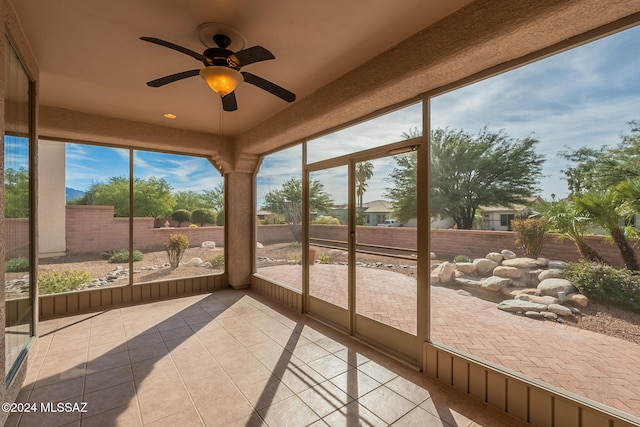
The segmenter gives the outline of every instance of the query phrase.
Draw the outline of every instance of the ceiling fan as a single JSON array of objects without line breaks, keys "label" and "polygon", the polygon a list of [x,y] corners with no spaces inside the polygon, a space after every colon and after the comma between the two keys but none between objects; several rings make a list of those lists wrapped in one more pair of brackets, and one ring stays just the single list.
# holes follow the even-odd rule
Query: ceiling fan
[{"label": "ceiling fan", "polygon": [[[238,108],[234,91],[238,84],[244,81],[260,88],[288,102],[295,101],[296,95],[278,85],[249,72],[239,71],[242,67],[254,63],[274,59],[276,58],[270,51],[261,46],[255,46],[243,49],[245,43],[241,42],[241,50],[234,52],[228,49],[232,43],[231,38],[217,30],[229,28],[216,24],[205,24],[198,29],[203,42],[203,35],[210,36],[214,43],[214,47],[209,47],[201,54],[189,49],[167,41],[153,37],[140,37],[141,40],[169,48],[190,56],[203,63],[205,68],[185,71],[155,79],[145,83],[151,87],[158,87],[187,78],[199,75],[208,83],[211,88],[222,97],[222,103],[224,111],[234,111]],[[213,34],[206,34],[212,31],[216,32]]]}]

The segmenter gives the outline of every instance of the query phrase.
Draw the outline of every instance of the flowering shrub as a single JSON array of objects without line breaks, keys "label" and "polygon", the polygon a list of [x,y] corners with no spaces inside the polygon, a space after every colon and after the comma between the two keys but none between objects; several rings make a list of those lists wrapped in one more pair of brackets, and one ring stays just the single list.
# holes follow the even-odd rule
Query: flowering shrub
[{"label": "flowering shrub", "polygon": [[183,256],[185,251],[189,246],[189,241],[187,236],[179,234],[171,234],[168,241],[165,244],[165,248],[167,253],[169,257],[169,262],[173,268],[177,268]]},{"label": "flowering shrub", "polygon": [[589,262],[582,259],[582,261],[570,264],[565,268],[564,273],[565,277],[577,286],[581,292],[594,300],[615,305],[629,308],[636,312],[640,312],[640,275],[627,269],[618,269],[602,264]]}]

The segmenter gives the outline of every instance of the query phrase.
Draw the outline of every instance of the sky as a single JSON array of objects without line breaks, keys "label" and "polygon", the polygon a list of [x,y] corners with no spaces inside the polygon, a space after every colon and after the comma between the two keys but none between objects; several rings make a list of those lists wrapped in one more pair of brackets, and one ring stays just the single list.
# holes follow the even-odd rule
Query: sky
[{"label": "sky", "polygon": [[[459,129],[474,135],[485,126],[491,131],[504,131],[509,137],[517,139],[532,137],[539,140],[535,150],[546,158],[539,194],[548,199],[553,194],[562,198],[569,193],[561,171],[568,165],[557,154],[567,147],[614,145],[620,141],[620,135],[629,132],[628,122],[640,118],[640,26],[435,97],[430,100],[431,127]],[[417,104],[310,142],[308,150],[309,163],[340,155],[403,140],[403,133],[416,128],[421,130],[421,105]],[[185,190],[201,191],[213,187],[223,179],[206,159],[148,152],[136,152],[134,163],[136,176],[165,178],[176,191]],[[106,180],[111,176],[128,176],[128,150],[71,144],[67,144],[67,187],[85,191],[92,183]],[[284,180],[301,176],[301,147],[297,146],[268,156],[262,162],[257,182],[257,206],[261,208],[266,192],[280,188]],[[365,193],[365,201],[384,198],[385,189],[391,186],[388,176],[396,164],[391,157],[374,161],[374,174]],[[321,180],[337,204],[346,202],[346,168],[314,173],[312,178]]]}]

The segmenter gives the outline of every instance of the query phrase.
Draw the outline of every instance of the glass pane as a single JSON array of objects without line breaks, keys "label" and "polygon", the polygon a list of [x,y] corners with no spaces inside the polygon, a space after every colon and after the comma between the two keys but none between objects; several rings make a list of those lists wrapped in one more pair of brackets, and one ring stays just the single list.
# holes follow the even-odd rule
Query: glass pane
[{"label": "glass pane", "polygon": [[[640,384],[636,367],[640,332],[640,285],[637,279],[638,254],[624,237],[638,235],[632,227],[637,212],[640,140],[640,56],[629,53],[640,50],[640,28],[634,28],[432,99],[431,106],[431,237],[432,265],[431,336],[432,340],[630,414],[640,416]],[[544,238],[544,220],[551,234]],[[632,209],[626,212],[619,208],[627,203]],[[615,236],[617,244],[612,246],[608,236]],[[534,164],[543,159],[540,170]]]},{"label": "glass pane", "polygon": [[403,134],[413,135],[422,134],[422,104],[418,103],[350,127],[307,142],[307,160],[309,164],[328,159],[345,155],[403,140]]},{"label": "glass pane", "polygon": [[128,248],[128,208],[129,194],[128,179],[129,171],[128,150],[64,142],[39,140],[39,159],[47,158],[46,162],[39,162],[39,175],[45,179],[39,179],[39,206],[44,207],[39,218],[39,290],[41,295],[81,290],[90,288],[125,285],[129,283],[126,273],[126,265],[110,262],[109,257],[115,251]]},{"label": "glass pane", "polygon": [[356,303],[356,313],[415,335],[417,331],[416,261],[417,257],[416,209],[416,177],[415,160],[408,163],[415,167],[411,170],[406,170],[401,167],[407,163],[407,158],[415,158],[415,152],[358,163],[355,166],[357,208]]},{"label": "glass pane", "polygon": [[301,144],[267,156],[263,160],[257,178],[257,235],[256,264],[258,273],[275,281],[302,291],[302,269],[298,266],[302,257],[301,236],[302,220],[302,155]]},{"label": "glass pane", "polygon": [[5,66],[5,91],[4,179],[4,219],[3,241],[5,253],[5,372],[9,373],[31,336],[32,312],[31,296],[32,284],[30,279],[31,249],[30,223],[31,219],[30,192],[30,123],[31,119],[30,102],[30,82],[18,58],[11,45],[5,40],[5,51],[7,55]]},{"label": "glass pane", "polygon": [[[348,309],[348,260],[347,253],[349,232],[348,227],[348,187],[344,184],[348,182],[348,166],[341,166],[310,173],[309,192],[310,217],[309,246],[310,265],[309,270],[309,295],[321,299],[345,309]],[[332,262],[325,262],[326,256]]]},{"label": "glass pane", "polygon": [[223,273],[225,264],[224,255],[224,180],[210,162],[204,158],[143,151],[134,151],[134,195],[133,199],[134,245],[134,283]]}]

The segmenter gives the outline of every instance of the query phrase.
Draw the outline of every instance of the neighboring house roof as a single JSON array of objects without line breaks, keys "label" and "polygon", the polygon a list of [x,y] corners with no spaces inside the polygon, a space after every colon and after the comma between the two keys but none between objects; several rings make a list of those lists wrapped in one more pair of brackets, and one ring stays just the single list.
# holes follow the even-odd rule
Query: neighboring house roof
[{"label": "neighboring house roof", "polygon": [[532,196],[524,198],[527,203],[525,204],[514,204],[510,206],[480,206],[479,210],[483,212],[512,212],[514,211],[519,212],[524,210],[528,207],[535,203],[541,202],[545,201],[539,196]]},{"label": "neighboring house roof", "polygon": [[[376,200],[372,201],[363,203],[363,212],[371,214],[372,213],[388,213],[392,211],[392,206],[391,202],[384,200]],[[332,207],[332,210],[345,210],[348,208],[347,204],[337,204]]]}]

